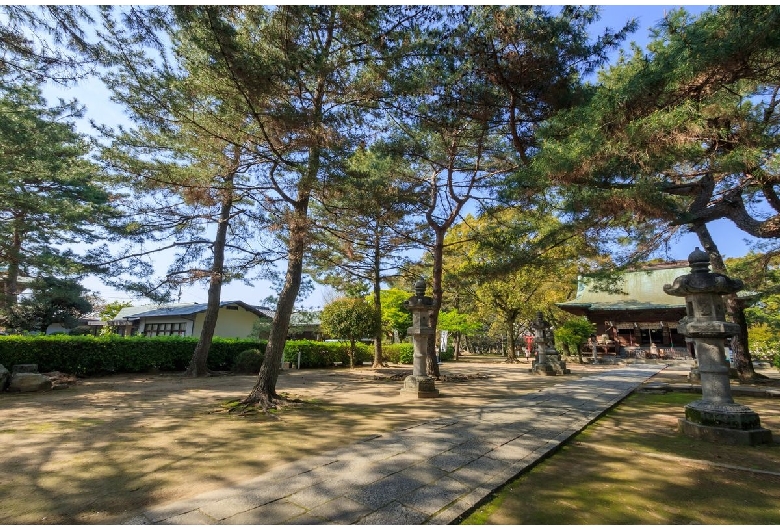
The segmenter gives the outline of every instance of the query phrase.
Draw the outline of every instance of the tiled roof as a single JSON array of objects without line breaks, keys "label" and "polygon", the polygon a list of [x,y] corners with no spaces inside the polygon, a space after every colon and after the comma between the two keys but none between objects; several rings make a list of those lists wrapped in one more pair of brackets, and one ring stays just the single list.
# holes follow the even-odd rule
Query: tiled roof
[{"label": "tiled roof", "polygon": [[577,296],[571,301],[555,304],[562,308],[573,307],[588,308],[592,311],[597,310],[625,310],[677,308],[686,306],[684,298],[668,295],[663,290],[664,285],[673,283],[674,279],[690,272],[690,266],[670,266],[672,267],[626,272],[611,285],[609,291],[599,289],[594,281],[587,277],[581,277],[578,284]]},{"label": "tiled roof", "polygon": [[[178,316],[187,316],[206,311],[207,307],[206,303],[196,303],[180,304],[153,304],[124,308],[115,316],[114,321],[125,320],[135,320],[140,318],[153,317]],[[273,311],[263,307],[252,306],[241,301],[225,301],[220,303],[220,307],[224,307],[230,305],[237,305],[261,317],[273,318]]]}]

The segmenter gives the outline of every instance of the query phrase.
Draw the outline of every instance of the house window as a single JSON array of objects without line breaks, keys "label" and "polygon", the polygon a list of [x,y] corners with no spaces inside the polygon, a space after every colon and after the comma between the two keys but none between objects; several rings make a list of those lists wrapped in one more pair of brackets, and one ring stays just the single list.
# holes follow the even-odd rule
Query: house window
[{"label": "house window", "polygon": [[172,336],[170,335],[184,336],[186,331],[186,323],[181,322],[179,323],[161,323],[147,324],[144,328],[144,335],[147,336]]},{"label": "house window", "polygon": [[240,308],[236,305],[228,305],[224,307],[228,310],[237,310]]}]

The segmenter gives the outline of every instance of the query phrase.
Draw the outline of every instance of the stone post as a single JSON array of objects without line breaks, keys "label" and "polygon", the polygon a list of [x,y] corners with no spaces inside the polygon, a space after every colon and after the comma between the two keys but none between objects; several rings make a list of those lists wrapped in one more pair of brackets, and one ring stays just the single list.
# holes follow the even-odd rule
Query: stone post
[{"label": "stone post", "polygon": [[434,379],[427,376],[426,359],[427,353],[428,337],[434,334],[435,330],[430,327],[429,314],[433,306],[433,298],[425,296],[426,282],[421,278],[415,285],[415,294],[403,304],[411,311],[413,318],[413,325],[406,332],[412,337],[414,346],[413,367],[413,374],[405,379],[401,394],[419,398],[439,397],[439,392],[435,387]]},{"label": "stone post", "polygon": [[542,313],[538,311],[536,319],[532,323],[535,336],[534,340],[536,348],[537,356],[532,364],[531,373],[538,375],[562,375],[571,373],[559,356],[553,345],[552,331],[548,322],[544,321]]},{"label": "stone post", "polygon": [[732,398],[729,377],[729,369],[725,356],[725,339],[738,333],[739,329],[736,324],[725,321],[725,308],[722,295],[738,292],[743,286],[743,282],[709,271],[710,261],[709,255],[696,247],[688,258],[692,273],[676,278],[672,284],[662,287],[668,295],[686,297],[686,316],[679,323],[679,331],[694,342],[702,389],[702,399],[689,403],[685,408],[685,419],[679,419],[680,431],[694,438],[735,445],[754,445],[772,442],[771,431],[761,428],[759,416],[748,407],[735,403]]}]

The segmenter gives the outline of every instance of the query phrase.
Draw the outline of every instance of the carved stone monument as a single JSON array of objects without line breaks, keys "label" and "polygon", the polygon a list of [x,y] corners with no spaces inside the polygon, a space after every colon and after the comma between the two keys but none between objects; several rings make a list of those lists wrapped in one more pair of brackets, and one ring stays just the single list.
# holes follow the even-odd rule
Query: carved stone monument
[{"label": "carved stone monument", "polygon": [[426,360],[429,335],[433,335],[435,331],[430,326],[430,314],[433,304],[433,298],[425,296],[426,284],[424,280],[420,278],[415,285],[415,295],[408,299],[404,304],[410,311],[413,317],[413,325],[406,332],[412,337],[414,346],[413,365],[413,374],[405,379],[401,394],[407,396],[419,398],[439,397],[439,392],[435,387],[434,379],[427,375]]},{"label": "carved stone monument", "polygon": [[771,432],[761,427],[759,416],[748,407],[735,403],[732,398],[729,377],[729,367],[725,354],[725,339],[738,333],[739,329],[736,324],[725,321],[723,295],[735,293],[743,287],[743,282],[709,271],[710,261],[709,255],[696,247],[688,258],[692,273],[675,278],[672,285],[666,285],[662,288],[669,295],[685,297],[687,315],[679,323],[679,331],[694,342],[702,389],[702,398],[685,406],[685,419],[679,419],[679,430],[693,438],[734,445],[755,445],[773,442]]},{"label": "carved stone monument", "polygon": [[532,362],[531,373],[538,375],[562,375],[571,373],[570,369],[566,368],[565,362],[561,360],[559,355],[553,345],[552,331],[548,322],[544,320],[541,312],[538,312],[536,318],[532,324],[535,336],[534,341],[536,349],[536,359]]}]

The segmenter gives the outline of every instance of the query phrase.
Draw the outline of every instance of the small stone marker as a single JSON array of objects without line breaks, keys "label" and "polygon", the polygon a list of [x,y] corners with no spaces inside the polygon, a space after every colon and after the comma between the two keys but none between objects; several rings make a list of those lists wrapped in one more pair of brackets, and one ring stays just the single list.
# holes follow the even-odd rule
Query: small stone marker
[{"label": "small stone marker", "polygon": [[685,297],[687,315],[679,323],[679,331],[694,341],[702,389],[702,399],[689,403],[685,408],[685,419],[679,419],[680,431],[694,438],[734,445],[755,445],[772,443],[772,432],[761,427],[759,415],[746,406],[735,403],[732,398],[729,377],[729,365],[725,355],[725,339],[738,333],[740,328],[734,323],[726,322],[722,295],[735,293],[743,287],[743,283],[721,274],[709,272],[710,256],[696,247],[688,258],[692,273],[675,278],[672,285],[666,285],[662,288],[668,295]]},{"label": "small stone marker", "polygon": [[434,329],[429,326],[429,314],[433,305],[433,298],[425,296],[426,282],[421,278],[415,285],[415,295],[409,298],[404,304],[413,315],[413,325],[406,332],[412,337],[414,346],[413,367],[413,374],[405,379],[401,394],[405,396],[420,398],[439,397],[439,392],[435,387],[434,379],[427,376],[426,359],[427,353],[428,337],[434,333]]}]

